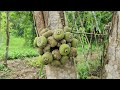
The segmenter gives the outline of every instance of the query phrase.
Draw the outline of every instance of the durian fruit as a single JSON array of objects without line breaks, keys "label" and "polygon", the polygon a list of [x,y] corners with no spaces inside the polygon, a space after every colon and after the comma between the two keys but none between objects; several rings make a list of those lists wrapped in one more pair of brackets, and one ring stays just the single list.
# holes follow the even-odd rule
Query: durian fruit
[{"label": "durian fruit", "polygon": [[71,42],[73,38],[73,37],[72,33],[68,32],[66,32],[65,35],[65,39],[67,42]]},{"label": "durian fruit", "polygon": [[45,28],[41,30],[39,34],[41,35],[49,30],[47,29],[49,28]]},{"label": "durian fruit", "polygon": [[71,46],[76,48],[78,44],[78,40],[75,38],[74,37],[71,43]]},{"label": "durian fruit", "polygon": [[61,63],[62,64],[64,65],[69,59],[69,57],[67,56],[62,56],[61,61],[60,59]]},{"label": "durian fruit", "polygon": [[64,28],[64,32],[71,32],[72,30],[70,27],[66,26]]},{"label": "durian fruit", "polygon": [[43,54],[42,57],[42,61],[44,65],[50,64],[53,60],[53,58],[52,54],[53,53],[47,52]]},{"label": "durian fruit", "polygon": [[69,57],[77,57],[77,48],[73,47],[72,46],[70,52]]},{"label": "durian fruit", "polygon": [[42,54],[44,53],[42,48],[38,48],[38,52],[40,55],[44,55]]},{"label": "durian fruit", "polygon": [[63,55],[68,55],[70,52],[70,46],[67,44],[62,44],[59,48],[60,54]]},{"label": "durian fruit", "polygon": [[44,48],[45,47],[47,43],[47,39],[43,36],[39,36],[41,37],[38,37],[37,42],[37,46],[40,47]]},{"label": "durian fruit", "polygon": [[51,47],[53,47],[57,46],[57,41],[51,36],[49,37],[48,38],[48,43],[49,43]]},{"label": "durian fruit", "polygon": [[50,52],[50,45],[48,43],[44,49],[43,48],[44,54],[46,52]]},{"label": "durian fruit", "polygon": [[53,36],[57,41],[62,40],[64,37],[64,33],[63,29],[58,29],[54,31]]},{"label": "durian fruit", "polygon": [[52,51],[53,58],[58,60],[61,59],[61,55],[59,50],[57,49],[56,49]]},{"label": "durian fruit", "polygon": [[53,31],[52,30],[48,30],[48,31],[42,34],[43,37],[44,35],[47,39],[48,37],[53,35]]},{"label": "durian fruit", "polygon": [[58,60],[52,60],[54,61],[50,64],[53,66],[56,66],[57,67],[61,65],[60,61]]},{"label": "durian fruit", "polygon": [[64,39],[63,38],[60,42],[62,43],[60,44],[66,44],[66,40]]},{"label": "durian fruit", "polygon": [[38,37],[35,37],[34,42],[33,43],[34,47],[39,47],[37,45],[37,41]]}]

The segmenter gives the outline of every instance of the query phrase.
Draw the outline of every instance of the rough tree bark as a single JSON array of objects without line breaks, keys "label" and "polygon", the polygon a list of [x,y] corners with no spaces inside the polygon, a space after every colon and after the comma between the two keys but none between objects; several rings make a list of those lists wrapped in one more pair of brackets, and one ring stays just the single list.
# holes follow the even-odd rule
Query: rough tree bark
[{"label": "rough tree bark", "polygon": [[7,68],[7,62],[8,56],[9,44],[9,37],[10,39],[9,30],[9,11],[7,11],[6,14],[6,37],[7,35],[6,44],[6,50],[5,57],[4,64]]},{"label": "rough tree bark", "polygon": [[120,79],[120,11],[116,11],[115,13],[114,11],[112,22],[112,28],[111,32],[109,36],[109,43],[107,53],[106,59],[107,63],[104,68],[104,72],[105,71],[103,75],[103,78],[110,79]]},{"label": "rough tree bark", "polygon": [[[63,66],[65,67],[60,66],[62,67],[55,67],[50,65],[46,65],[45,67],[46,71],[46,75],[47,79],[76,79],[77,78],[75,69],[74,64],[73,62],[69,62],[65,65]],[[65,25],[64,13],[61,11],[43,11],[44,15],[43,13],[44,17],[43,15],[44,18],[45,26],[52,30],[54,30],[58,28],[63,28]],[[39,24],[38,25],[39,27]]]},{"label": "rough tree bark", "polygon": [[44,20],[43,13],[42,11],[34,11],[33,14],[34,20],[36,24],[36,32],[38,35],[36,36],[41,36],[39,35],[40,29],[41,31],[44,27],[45,29],[45,24]]}]

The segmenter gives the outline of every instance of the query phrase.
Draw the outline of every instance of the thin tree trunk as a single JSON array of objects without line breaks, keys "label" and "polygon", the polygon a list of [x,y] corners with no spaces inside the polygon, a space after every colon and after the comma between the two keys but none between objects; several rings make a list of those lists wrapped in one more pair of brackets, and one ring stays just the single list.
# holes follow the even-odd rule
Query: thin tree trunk
[{"label": "thin tree trunk", "polygon": [[4,64],[7,68],[7,62],[8,56],[9,44],[9,37],[10,39],[9,30],[9,11],[7,11],[6,14],[6,37],[7,35],[6,44],[6,50],[5,57]]},{"label": "thin tree trunk", "polygon": [[[74,67],[74,62],[69,62],[65,65],[63,66],[65,67],[55,67],[50,65],[46,65],[45,69],[46,67],[46,75],[47,79],[76,79],[77,75],[76,77],[75,65]],[[64,14],[63,16],[61,15],[60,14],[60,13],[64,13],[63,12],[55,11],[49,11],[48,24],[49,28],[53,30],[57,29],[58,28],[63,28],[63,22],[61,21],[61,17],[62,16],[63,20],[62,18],[63,21],[64,19]]]},{"label": "thin tree trunk", "polygon": [[106,61],[107,62],[105,66],[104,71],[105,71],[103,75],[103,78],[110,79],[120,79],[120,11],[116,11],[115,13],[114,11],[112,22],[112,30],[109,36],[109,43],[107,52]]}]

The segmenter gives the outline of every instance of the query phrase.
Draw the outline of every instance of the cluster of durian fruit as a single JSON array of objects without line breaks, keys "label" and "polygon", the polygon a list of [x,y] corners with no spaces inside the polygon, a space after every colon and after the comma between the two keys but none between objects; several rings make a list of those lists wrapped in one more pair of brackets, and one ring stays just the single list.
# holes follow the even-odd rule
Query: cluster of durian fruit
[{"label": "cluster of durian fruit", "polygon": [[40,34],[41,36],[35,38],[34,41],[34,45],[37,49],[39,53],[39,57],[38,58],[41,63],[41,64],[45,65],[50,64],[53,66],[57,66],[66,65],[64,64],[68,62],[66,61],[73,60],[73,58],[77,57],[77,48],[76,48],[78,44],[78,40],[75,38],[73,38],[73,34],[71,32],[71,28],[67,26],[65,26],[64,29],[48,30],[50,29],[46,28],[42,30],[41,30]]}]

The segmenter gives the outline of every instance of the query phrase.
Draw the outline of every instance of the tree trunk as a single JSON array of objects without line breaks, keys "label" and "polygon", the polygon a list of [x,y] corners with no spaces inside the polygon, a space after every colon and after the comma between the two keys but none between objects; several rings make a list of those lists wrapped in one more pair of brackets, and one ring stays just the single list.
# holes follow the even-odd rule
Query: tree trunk
[{"label": "tree trunk", "polygon": [[[69,62],[65,65],[63,66],[65,67],[55,67],[50,65],[46,65],[45,69],[46,67],[46,75],[47,79],[76,79],[76,73],[75,69],[74,64],[73,62]],[[58,28],[63,28],[65,22],[61,21],[63,20],[64,20],[64,15],[62,15],[63,12],[55,11],[49,11],[48,14],[49,18],[48,16],[48,27],[53,30],[57,29]],[[60,14],[61,13],[61,16]],[[62,20],[61,19],[62,17]]]},{"label": "tree trunk", "polygon": [[45,28],[45,24],[44,20],[43,13],[42,11],[34,11],[33,15],[34,19],[36,22],[36,28],[37,32],[35,33],[39,34],[36,36],[40,36],[39,33],[41,29]]},{"label": "tree trunk", "polygon": [[[48,28],[52,30],[58,29],[59,28],[63,28],[65,26],[65,22],[64,15],[63,11],[37,11],[35,12],[34,10],[34,15],[36,23],[37,31],[39,32],[42,27],[42,29],[44,28]],[[60,66],[62,67],[55,67],[50,65],[46,65],[45,67],[46,71],[46,75],[47,79],[76,79],[76,73],[74,65],[74,62],[69,62],[65,65],[63,66],[65,67]]]},{"label": "tree trunk", "polygon": [[4,64],[7,68],[7,63],[8,55],[9,43],[9,36],[10,38],[9,31],[9,11],[7,11],[6,14],[6,37],[7,35],[6,44],[6,50],[5,57]]},{"label": "tree trunk", "polygon": [[103,75],[103,78],[110,79],[120,79],[120,20],[119,22],[120,18],[120,11],[116,11],[115,13],[114,11],[112,22],[112,28],[111,32],[109,36],[109,43],[107,52],[106,61],[108,61],[104,68],[104,72],[105,71]]}]

